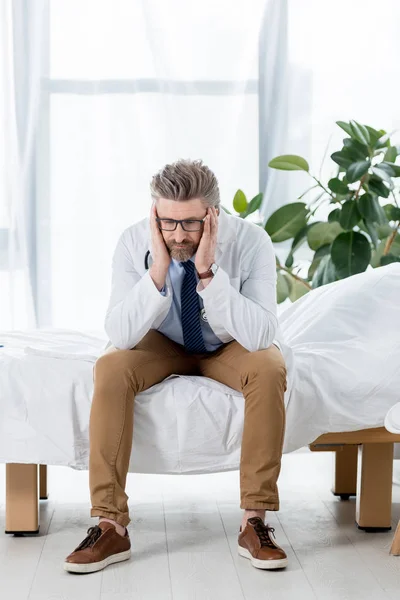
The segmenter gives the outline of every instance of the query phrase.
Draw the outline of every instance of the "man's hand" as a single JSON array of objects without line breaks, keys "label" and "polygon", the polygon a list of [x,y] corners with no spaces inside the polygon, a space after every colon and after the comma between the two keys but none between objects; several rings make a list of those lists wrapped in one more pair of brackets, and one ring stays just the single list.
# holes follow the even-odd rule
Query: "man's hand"
[{"label": "man's hand", "polygon": [[196,253],[195,266],[198,273],[201,273],[207,271],[215,260],[215,251],[217,239],[218,223],[218,213],[214,207],[208,207],[206,219],[205,218],[203,233]]},{"label": "man's hand", "polygon": [[161,290],[165,283],[166,277],[171,260],[171,256],[165,243],[161,232],[155,219],[157,218],[156,206],[154,202],[151,209],[150,220],[151,240],[153,263],[150,268],[150,274],[157,288]]}]

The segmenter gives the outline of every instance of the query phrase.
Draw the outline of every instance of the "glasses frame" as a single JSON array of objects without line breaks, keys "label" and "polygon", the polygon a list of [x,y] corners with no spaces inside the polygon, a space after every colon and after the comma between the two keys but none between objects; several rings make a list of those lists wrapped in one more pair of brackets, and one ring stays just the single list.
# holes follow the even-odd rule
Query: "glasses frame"
[{"label": "glasses frame", "polygon": [[[170,231],[171,232],[176,230],[178,223],[180,223],[183,230],[187,232],[193,233],[199,231],[201,231],[201,224],[198,230],[186,230],[183,224],[186,221],[198,222],[202,224],[204,224],[206,217],[202,219],[186,219],[182,220],[168,219],[162,219],[158,217],[154,218],[158,224],[160,230],[166,231]],[[175,225],[176,226],[172,229],[165,229],[161,227],[161,221],[165,221],[166,220],[173,221]]]}]

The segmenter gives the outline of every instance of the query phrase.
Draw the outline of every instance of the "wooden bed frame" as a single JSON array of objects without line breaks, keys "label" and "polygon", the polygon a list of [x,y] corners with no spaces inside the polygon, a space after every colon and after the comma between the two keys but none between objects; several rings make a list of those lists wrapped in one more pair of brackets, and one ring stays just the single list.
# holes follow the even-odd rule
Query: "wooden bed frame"
[{"label": "wooden bed frame", "polygon": [[[316,439],[309,447],[311,451],[335,451],[332,493],[344,500],[348,499],[352,494],[356,496],[355,522],[359,528],[369,532],[391,530],[391,522],[392,488],[394,443],[400,442],[400,434],[392,434],[383,427],[352,432],[336,433],[327,433]],[[400,523],[399,521],[389,554],[400,555]]]},{"label": "wooden bed frame", "polygon": [[[334,471],[332,493],[344,500],[355,494],[356,500],[355,521],[359,528],[368,531],[391,530],[392,483],[394,443],[400,442],[400,434],[392,434],[383,427],[352,432],[324,434],[315,440],[309,447],[311,451],[334,451]],[[17,535],[39,533],[39,499],[43,500],[48,498],[46,465],[10,463],[6,465],[6,514],[5,533]],[[393,540],[390,554],[400,555],[400,522]]]}]

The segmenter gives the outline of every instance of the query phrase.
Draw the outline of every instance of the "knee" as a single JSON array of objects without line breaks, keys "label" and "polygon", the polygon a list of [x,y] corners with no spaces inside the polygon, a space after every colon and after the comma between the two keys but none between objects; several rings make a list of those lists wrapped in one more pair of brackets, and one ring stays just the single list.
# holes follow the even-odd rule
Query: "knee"
[{"label": "knee", "polygon": [[128,377],[134,366],[134,357],[131,350],[116,350],[116,351],[102,355],[95,363],[93,372],[94,380],[98,383],[102,383],[110,381],[122,381]]},{"label": "knee", "polygon": [[286,391],[287,371],[286,364],[280,351],[274,347],[272,351],[268,348],[249,353],[244,361],[243,368],[243,377],[261,379],[270,385],[273,382],[283,385]]}]

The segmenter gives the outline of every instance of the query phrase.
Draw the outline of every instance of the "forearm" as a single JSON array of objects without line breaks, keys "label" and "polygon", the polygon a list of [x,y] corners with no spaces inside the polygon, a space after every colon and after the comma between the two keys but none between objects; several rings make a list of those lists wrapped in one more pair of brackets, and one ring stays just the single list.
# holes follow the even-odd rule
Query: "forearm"
[{"label": "forearm", "polygon": [[119,301],[114,300],[120,295],[117,289],[113,292],[109,307],[106,314],[104,328],[110,340],[115,347],[121,349],[129,349],[135,346],[144,336],[149,330],[156,319],[170,302],[170,293],[168,290],[165,296],[160,293],[158,287],[160,281],[155,282],[152,278],[148,270],[143,276],[129,291],[124,298]]},{"label": "forearm", "polygon": [[262,305],[247,297],[241,293],[231,285],[228,274],[220,268],[206,288],[201,289],[201,284],[199,283],[198,291],[203,301],[209,325],[217,329],[223,328],[231,336],[250,352],[267,348],[273,343],[278,326],[278,320],[276,316],[274,297],[275,291],[273,282],[266,282],[266,290]]},{"label": "forearm", "polygon": [[150,268],[149,273],[150,271],[150,276],[153,281],[155,285],[159,291],[164,287],[166,279],[166,276],[168,269],[156,267],[158,266],[154,263],[153,263]]}]

